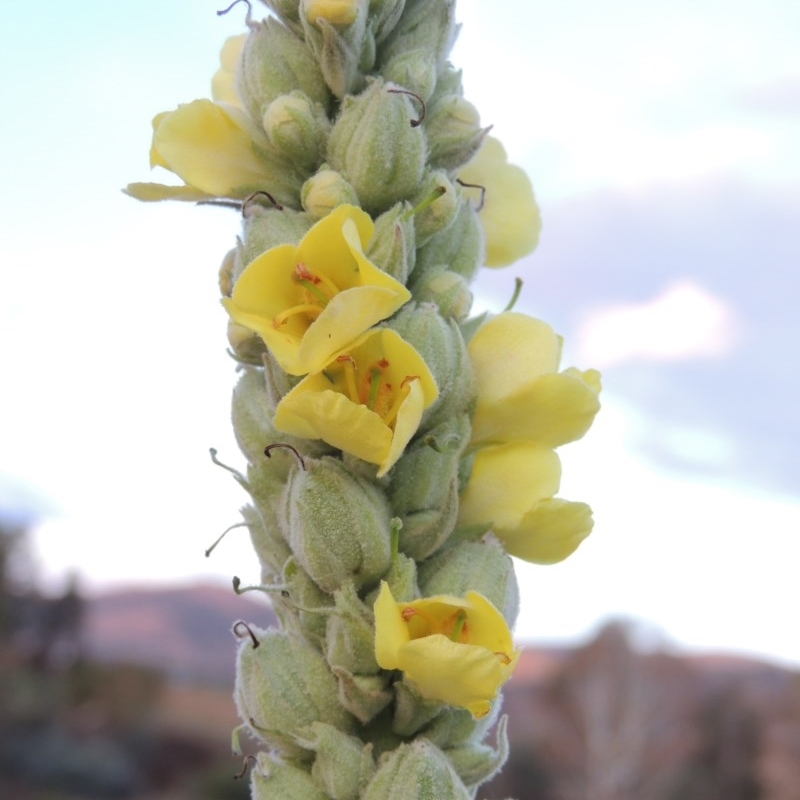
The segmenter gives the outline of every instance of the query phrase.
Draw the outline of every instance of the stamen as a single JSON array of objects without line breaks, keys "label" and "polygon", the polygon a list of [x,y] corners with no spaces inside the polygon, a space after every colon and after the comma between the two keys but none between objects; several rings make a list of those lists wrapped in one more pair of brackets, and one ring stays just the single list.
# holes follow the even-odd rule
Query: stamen
[{"label": "stamen", "polygon": [[272,322],[273,328],[278,329],[288,322],[291,317],[301,314],[305,314],[314,318],[318,317],[322,310],[319,305],[310,303],[297,305],[283,311],[274,317]]},{"label": "stamen", "polygon": [[356,380],[356,363],[352,356],[348,355],[342,355],[337,358],[337,362],[342,363],[349,399],[356,404],[360,404],[360,400]]},{"label": "stamen", "polygon": [[505,666],[511,663],[510,657],[504,653],[500,652],[495,652],[494,654]]},{"label": "stamen", "polygon": [[418,378],[418,376],[407,376],[401,384],[400,389],[396,394],[392,405],[386,414],[383,418],[384,423],[389,427],[394,423],[400,408],[410,392],[410,383]]},{"label": "stamen", "polygon": [[300,261],[296,266],[294,272],[296,279],[309,281],[315,284],[321,284],[327,290],[328,294],[326,298],[326,302],[339,293],[339,289],[333,281],[325,275],[321,273],[313,273]]}]

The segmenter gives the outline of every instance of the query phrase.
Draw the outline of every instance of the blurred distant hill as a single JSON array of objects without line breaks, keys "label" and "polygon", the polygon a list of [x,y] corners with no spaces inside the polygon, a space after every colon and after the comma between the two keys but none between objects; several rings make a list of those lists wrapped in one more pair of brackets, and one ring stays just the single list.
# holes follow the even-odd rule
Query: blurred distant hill
[{"label": "blurred distant hill", "polygon": [[195,682],[222,687],[233,687],[236,641],[231,631],[233,623],[241,618],[262,628],[276,623],[266,599],[252,594],[236,595],[232,589],[208,584],[177,588],[126,589],[105,593],[86,600],[84,631],[84,645],[87,656],[102,662],[131,663],[158,669],[172,680]]}]

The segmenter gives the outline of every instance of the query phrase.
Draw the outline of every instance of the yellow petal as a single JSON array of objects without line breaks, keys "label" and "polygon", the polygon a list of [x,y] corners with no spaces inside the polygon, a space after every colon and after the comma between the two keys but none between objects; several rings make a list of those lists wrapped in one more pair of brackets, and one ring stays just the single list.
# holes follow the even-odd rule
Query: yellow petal
[{"label": "yellow petal", "polygon": [[490,701],[495,698],[500,687],[510,675],[517,660],[505,663],[495,654],[483,647],[453,642],[440,633],[420,639],[411,640],[399,649],[398,666],[416,686],[423,697],[468,709],[478,719],[490,711]]},{"label": "yellow petal", "polygon": [[255,190],[270,185],[270,175],[256,154],[254,147],[254,134],[243,112],[231,106],[223,106],[202,98],[178,107],[175,111],[160,114],[154,120],[154,129],[150,164],[164,166],[179,176],[185,183],[214,196],[227,197],[243,197]]},{"label": "yellow petal", "polygon": [[541,218],[530,181],[524,170],[507,162],[507,156],[502,144],[495,137],[487,136],[473,160],[459,171],[459,181],[485,187],[484,202],[479,214],[486,241],[486,266],[493,267],[507,266],[533,251],[538,243],[541,226]]},{"label": "yellow petal", "polygon": [[375,655],[377,663],[381,668],[391,670],[399,668],[398,653],[401,646],[410,640],[408,627],[401,616],[401,609],[395,600],[387,583],[382,580],[380,591],[374,605],[375,623]]},{"label": "yellow petal", "polygon": [[560,479],[560,462],[556,453],[552,450],[530,442],[514,442],[506,444],[488,447],[476,453],[467,486],[461,496],[459,512],[460,525],[492,524],[508,529],[516,528],[526,513],[541,500],[551,497],[558,491]]},{"label": "yellow petal", "polygon": [[580,544],[592,531],[593,523],[591,508],[584,503],[567,501],[559,498],[553,498],[539,502],[529,513],[525,515],[518,526],[512,529],[495,527],[494,531],[509,554],[534,563],[545,564],[557,563],[572,554]]},{"label": "yellow petal", "polygon": [[565,372],[541,375],[532,380],[529,384],[510,394],[497,407],[478,403],[473,426],[473,443],[503,442],[518,439],[534,441],[547,447],[557,447],[582,437],[590,427],[600,406],[596,390],[578,374]]},{"label": "yellow petal", "polygon": [[362,405],[354,403],[343,394],[328,389],[320,390],[326,379],[318,373],[306,378],[279,402],[275,412],[274,424],[277,429],[291,435],[312,439],[321,439],[334,447],[371,463],[380,464],[385,460],[390,449],[392,432],[379,415]]},{"label": "yellow petal", "polygon": [[241,102],[236,85],[236,74],[240,58],[247,38],[247,33],[228,37],[225,41],[220,52],[220,67],[212,78],[211,89],[211,94],[214,101],[231,105],[241,107]]},{"label": "yellow petal", "polygon": [[478,406],[493,407],[540,375],[551,373],[558,369],[561,345],[560,340],[551,327],[544,322],[521,313],[505,312],[491,319],[480,327],[468,344],[468,351],[479,390]]}]

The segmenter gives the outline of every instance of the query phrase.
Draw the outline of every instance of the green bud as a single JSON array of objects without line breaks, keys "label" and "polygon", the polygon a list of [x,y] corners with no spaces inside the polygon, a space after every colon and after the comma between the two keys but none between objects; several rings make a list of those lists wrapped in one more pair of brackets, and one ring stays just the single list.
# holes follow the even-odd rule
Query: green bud
[{"label": "green bud", "polygon": [[333,800],[330,796],[318,788],[309,771],[302,766],[285,762],[273,755],[261,752],[257,756],[257,762],[251,773],[251,800],[299,800]]},{"label": "green bud", "polygon": [[353,731],[355,719],[344,710],[338,701],[336,680],[329,670],[321,653],[302,639],[275,629],[261,630],[240,623],[234,632],[244,636],[238,652],[236,681],[234,695],[240,715],[254,734],[283,756],[299,760],[311,760],[313,752],[297,744],[296,739],[309,733],[314,722],[324,722],[347,732]]},{"label": "green bud", "polygon": [[[445,542],[455,527],[458,511],[459,496],[458,469],[461,456],[469,441],[471,427],[468,416],[463,414],[451,418],[430,431],[427,437],[416,440],[393,470],[389,495],[393,510],[402,520],[403,526],[400,532],[400,550],[417,560],[426,559]],[[428,436],[436,440],[435,448],[429,443]],[[457,594],[450,591],[440,593]]]},{"label": "green bud", "polygon": [[418,250],[415,268],[410,279],[413,287],[422,277],[432,271],[439,272],[442,267],[463,276],[469,282],[483,263],[485,248],[483,231],[473,204],[465,199],[460,204],[458,211],[452,224],[447,228],[434,236],[422,247]]},{"label": "green bud", "polygon": [[423,596],[447,594],[461,597],[469,590],[482,594],[502,613],[509,627],[513,628],[519,609],[519,591],[512,560],[498,540],[490,534],[477,541],[464,542],[442,550],[421,565],[419,571],[420,588]]},{"label": "green bud", "polygon": [[419,694],[415,686],[403,680],[394,684],[395,698],[391,728],[394,733],[403,737],[411,737],[417,734],[448,708],[438,701],[424,699]]},{"label": "green bud", "polygon": [[372,30],[375,42],[380,43],[392,32],[402,15],[407,0],[370,0],[369,7],[368,24]]},{"label": "green bud", "polygon": [[289,478],[281,509],[283,530],[300,564],[320,588],[332,593],[350,579],[357,587],[374,585],[390,565],[390,510],[382,491],[372,482],[352,474],[336,458],[324,457],[320,459],[306,459],[304,470],[296,466]]},{"label": "green bud", "polygon": [[376,674],[379,670],[375,657],[375,639],[374,616],[371,608],[361,601],[352,583],[345,583],[334,595],[336,611],[328,617],[326,631],[325,654],[330,667],[342,667],[355,674],[364,675]]},{"label": "green bud", "polygon": [[422,732],[425,738],[444,750],[470,743],[481,741],[496,722],[502,703],[493,701],[489,713],[477,721],[468,710],[454,707],[445,707],[442,711]]},{"label": "green bud", "polygon": [[396,87],[379,79],[371,81],[361,94],[355,97],[348,96],[344,98],[341,112],[330,134],[328,146],[328,159],[333,169],[341,172],[354,188],[364,209],[374,216],[414,194],[422,178],[426,155],[426,142],[421,126],[411,125],[417,118],[418,111],[408,96],[397,91]]},{"label": "green bud", "polygon": [[437,83],[433,94],[429,100],[433,103],[448,95],[456,95],[463,96],[462,75],[461,70],[457,69],[448,61],[441,70],[439,70]]},{"label": "green bud", "polygon": [[474,378],[471,363],[459,328],[455,321],[444,319],[433,304],[408,302],[388,325],[396,331],[420,353],[431,371],[439,388],[439,398],[425,411],[419,431],[424,432],[444,421],[462,413],[470,408],[475,394]]},{"label": "green bud", "polygon": [[394,58],[401,54],[420,50],[427,61],[435,65],[438,73],[443,69],[456,35],[455,18],[455,0],[407,0],[403,14],[392,32],[379,47],[378,57],[381,70]]},{"label": "green bud", "polygon": [[311,772],[316,784],[321,787],[332,800],[358,800],[360,790],[370,779],[375,771],[371,744],[366,744],[356,737],[347,735],[338,729],[322,723],[314,723],[311,736],[302,741],[303,746],[315,751],[316,755]]},{"label": "green bud", "polygon": [[305,94],[312,102],[317,102],[327,109],[331,98],[316,60],[300,38],[274,18],[267,18],[262,24],[252,29],[244,45],[240,62],[237,88],[247,111],[254,120],[261,120],[265,110],[277,97],[298,90]]},{"label": "green bud", "polygon": [[323,166],[317,173],[306,180],[301,190],[301,202],[305,210],[315,219],[321,219],[337,207],[344,204],[359,206],[359,200],[353,187],[340,173]]},{"label": "green bud", "polygon": [[428,173],[412,201],[417,248],[421,247],[434,235],[446,229],[454,220],[458,212],[460,202],[458,194],[444,171],[434,171]]},{"label": "green bud", "polygon": [[429,145],[429,162],[431,166],[453,171],[467,163],[476,153],[490,128],[480,128],[480,116],[475,106],[459,95],[446,95],[433,103],[426,114],[425,127]]},{"label": "green bud", "polygon": [[249,526],[252,543],[262,567],[262,574],[277,575],[282,574],[285,562],[291,555],[291,551],[281,529],[278,511],[283,494],[287,469],[276,459],[268,463],[263,454],[261,459],[248,465],[247,478],[248,487],[253,503],[253,512],[242,512]]},{"label": "green bud", "polygon": [[367,18],[368,0],[351,0],[347,2],[339,1],[332,3],[327,0],[301,0],[300,19],[307,44],[317,61],[325,81],[334,96],[341,99],[347,94],[354,94],[363,87],[364,80],[363,73],[372,70],[374,59],[374,44],[371,33],[367,35]]},{"label": "green bud", "polygon": [[472,794],[466,788],[453,769],[444,753],[425,739],[418,739],[408,744],[403,744],[385,758],[362,794],[362,800],[471,800]]},{"label": "green bud", "polygon": [[346,669],[339,667],[333,667],[332,671],[339,683],[339,701],[343,707],[363,724],[367,724],[381,713],[391,702],[394,696],[393,692],[387,688],[387,679],[384,674],[380,673],[376,675],[354,675]]},{"label": "green bud", "polygon": [[264,252],[276,246],[287,243],[298,244],[305,234],[316,221],[306,213],[287,208],[277,209],[264,197],[264,205],[259,204],[257,196],[244,208],[243,237],[238,250],[236,264],[233,277],[237,278],[248,264]]},{"label": "green bud", "polygon": [[323,645],[328,616],[333,610],[332,597],[318,587],[298,564],[295,556],[290,556],[285,562],[282,577],[288,596],[283,595],[274,597],[272,604],[284,628],[290,627],[311,641]]},{"label": "green bud", "polygon": [[231,353],[241,363],[255,366],[259,364],[266,350],[263,340],[247,328],[228,319],[226,334]]},{"label": "green bud", "polygon": [[330,127],[330,123],[323,107],[317,103],[313,103],[300,91],[278,97],[268,105],[262,119],[264,129],[270,141],[299,167],[306,173],[314,170],[322,163]]},{"label": "green bud", "polygon": [[411,208],[408,203],[398,203],[375,219],[374,233],[366,252],[367,257],[375,264],[402,283],[406,281],[408,275],[413,268],[416,254],[414,223],[409,213]]},{"label": "green bud", "polygon": [[[332,448],[320,440],[312,440],[292,436],[276,430],[272,424],[274,409],[280,399],[291,387],[291,378],[280,369],[270,352],[265,351],[262,356],[263,368],[243,367],[232,396],[232,421],[237,443],[249,462],[256,464],[272,464],[272,469],[282,468],[282,479],[286,478],[290,467],[299,457],[324,455],[331,452]],[[284,446],[280,448],[271,448],[269,457],[265,455],[265,447],[276,444]]]},{"label": "green bud", "polygon": [[414,92],[427,102],[434,90],[437,79],[437,71],[436,64],[430,60],[424,50],[418,49],[413,51],[396,53],[383,67],[382,74],[385,79]]},{"label": "green bud", "polygon": [[302,34],[302,27],[299,20],[299,10],[300,0],[262,0],[286,25],[296,33]]},{"label": "green bud", "polygon": [[469,313],[472,305],[473,296],[466,278],[442,267],[438,269],[432,269],[427,272],[415,283],[413,294],[415,300],[420,303],[435,303],[443,317],[451,317],[458,322],[465,320]]},{"label": "green bud", "polygon": [[507,716],[503,716],[498,723],[496,736],[497,744],[497,750],[479,742],[473,742],[454,748],[445,749],[444,752],[458,775],[468,787],[473,788],[485,782],[498,773],[508,759],[509,749],[507,734]]},{"label": "green bud", "polygon": [[280,579],[281,573],[285,563],[291,557],[291,552],[277,529],[264,517],[259,509],[253,505],[246,505],[241,510],[242,516],[248,528],[252,544],[260,563],[262,583],[271,584]]}]

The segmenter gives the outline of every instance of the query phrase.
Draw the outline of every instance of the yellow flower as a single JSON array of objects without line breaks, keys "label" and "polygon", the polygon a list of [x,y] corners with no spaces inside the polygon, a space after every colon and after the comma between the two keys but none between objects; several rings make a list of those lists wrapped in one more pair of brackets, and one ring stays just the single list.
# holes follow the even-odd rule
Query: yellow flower
[{"label": "yellow flower", "polygon": [[343,352],[366,330],[393,313],[411,297],[408,289],[369,261],[362,251],[373,234],[373,224],[368,214],[353,206],[343,204],[312,226],[298,245],[283,244],[266,251],[248,265],[237,280],[230,298],[223,298],[223,304],[234,321],[260,335],[284,370],[295,376],[320,371],[336,356]]},{"label": "yellow flower", "polygon": [[472,444],[477,445],[520,440],[528,440],[549,447],[556,447],[579,438],[585,434],[599,409],[600,376],[594,369],[583,372],[573,368],[558,372],[561,347],[561,340],[546,323],[519,313],[507,312],[498,315],[480,327],[468,344],[468,350],[478,386],[478,397],[473,423]]},{"label": "yellow flower", "polygon": [[220,53],[220,67],[212,78],[211,88],[213,100],[219,103],[243,107],[236,86],[236,74],[240,58],[247,38],[247,34],[240,34],[226,38]]},{"label": "yellow flower", "polygon": [[150,154],[151,167],[162,166],[178,175],[188,186],[211,197],[228,197],[242,199],[254,191],[271,186],[275,180],[273,173],[259,156],[254,146],[262,137],[253,128],[244,112],[233,106],[219,104],[207,99],[200,99],[179,106],[175,111],[159,113],[153,120],[153,136]]},{"label": "yellow flower", "polygon": [[383,328],[366,333],[318,372],[307,376],[280,401],[275,411],[274,424],[279,431],[305,438],[320,439],[337,448],[371,463],[379,465],[378,477],[382,477],[395,463],[418,428],[423,411],[439,396],[436,384],[425,362],[415,349],[392,330]]},{"label": "yellow flower", "polygon": [[510,632],[500,612],[480,594],[469,591],[463,599],[446,595],[440,595],[405,603],[396,602],[387,583],[382,581],[380,592],[375,604],[375,651],[377,663],[385,670],[402,670],[424,698],[466,708],[477,718],[485,716],[500,687],[511,675],[519,656],[513,648]]},{"label": "yellow flower", "polygon": [[468,483],[460,498],[459,524],[463,526],[480,525],[490,526],[509,554],[534,563],[548,564],[560,561],[571,555],[592,530],[593,523],[590,506],[553,497],[559,487],[561,471],[559,458],[553,450],[535,443],[522,441],[487,447],[476,453]]},{"label": "yellow flower", "polygon": [[541,229],[541,219],[531,183],[527,175],[520,167],[508,163],[506,152],[500,141],[490,136],[486,136],[477,154],[459,173],[459,181],[485,187],[484,201],[478,215],[483,228],[486,242],[485,265],[489,267],[505,267],[532,252],[537,246]]}]

